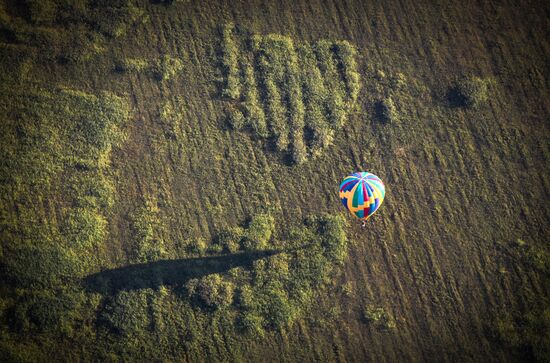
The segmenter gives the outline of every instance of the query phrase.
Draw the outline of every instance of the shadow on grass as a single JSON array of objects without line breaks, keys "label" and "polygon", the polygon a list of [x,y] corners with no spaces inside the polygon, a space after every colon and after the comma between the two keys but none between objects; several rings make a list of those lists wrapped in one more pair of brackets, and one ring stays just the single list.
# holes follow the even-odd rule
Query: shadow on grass
[{"label": "shadow on grass", "polygon": [[269,250],[267,251],[245,252],[226,255],[173,260],[164,260],[148,263],[131,265],[123,267],[99,272],[88,276],[83,279],[83,287],[90,292],[98,292],[104,294],[113,294],[123,290],[133,290],[147,288],[155,288],[162,285],[173,286],[181,286],[191,279],[211,274],[224,272],[232,268],[239,267],[252,268],[253,261],[284,252],[280,250]]}]

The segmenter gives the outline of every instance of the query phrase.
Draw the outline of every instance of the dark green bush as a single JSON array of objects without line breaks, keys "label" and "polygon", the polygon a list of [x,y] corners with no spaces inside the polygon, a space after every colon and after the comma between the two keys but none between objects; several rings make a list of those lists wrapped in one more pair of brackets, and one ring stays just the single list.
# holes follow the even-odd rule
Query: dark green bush
[{"label": "dark green bush", "polygon": [[357,101],[361,86],[360,75],[357,71],[356,57],[357,51],[355,47],[346,41],[337,41],[335,44],[336,53],[339,59],[343,73],[349,101],[349,108]]},{"label": "dark green bush", "polygon": [[382,122],[390,124],[398,121],[398,113],[394,104],[393,99],[389,97],[379,101],[375,105],[375,114],[377,119]]},{"label": "dark green bush", "polygon": [[478,77],[469,77],[456,82],[449,92],[448,97],[452,105],[463,107],[478,107],[488,100],[488,81]]},{"label": "dark green bush", "polygon": [[94,249],[99,247],[105,239],[107,232],[107,221],[103,215],[99,211],[94,208],[75,208],[70,211],[63,224],[62,232],[71,246],[82,248],[91,253]]},{"label": "dark green bush", "polygon": [[223,279],[223,277],[218,274],[212,274],[201,278],[190,280],[186,285],[189,295],[198,297],[202,303],[211,308],[218,308],[227,307],[233,303],[234,285],[230,282]]},{"label": "dark green bush", "polygon": [[100,317],[100,322],[104,325],[117,333],[122,335],[128,338],[142,335],[146,333],[150,326],[151,320],[149,313],[149,305],[153,292],[148,288],[143,290],[127,291],[122,291],[108,301],[103,310]]},{"label": "dark green bush", "polygon": [[288,136],[289,132],[287,125],[286,111],[283,105],[280,93],[272,79],[266,79],[264,84],[267,97],[267,103],[268,117],[271,135],[275,138],[278,151],[284,151],[287,149],[289,142]]},{"label": "dark green bush", "polygon": [[223,231],[218,235],[216,239],[216,243],[222,247],[224,251],[231,253],[235,253],[241,248],[241,244],[245,233],[244,229],[238,227],[237,227]]}]

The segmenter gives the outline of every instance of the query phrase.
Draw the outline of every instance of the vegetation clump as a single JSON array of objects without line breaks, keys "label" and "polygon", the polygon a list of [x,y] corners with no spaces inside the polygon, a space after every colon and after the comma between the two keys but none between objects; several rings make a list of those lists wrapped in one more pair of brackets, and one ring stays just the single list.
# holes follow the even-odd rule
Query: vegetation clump
[{"label": "vegetation clump", "polygon": [[271,215],[263,213],[265,214],[259,214],[253,217],[245,231],[244,239],[243,244],[244,248],[250,250],[263,250],[267,248],[270,240],[275,229],[275,220]]},{"label": "vegetation clump", "polygon": [[121,6],[101,6],[94,9],[93,17],[95,21],[95,26],[98,31],[108,37],[115,38],[124,36],[132,26],[146,22],[148,18],[144,9],[136,6],[129,1],[125,1]]},{"label": "vegetation clump", "polygon": [[134,251],[134,257],[136,262],[149,262],[157,260],[165,256],[166,252],[162,236],[163,232],[163,226],[159,214],[159,210],[157,206],[148,201],[145,205],[137,209],[131,216],[131,229],[133,233]]},{"label": "vegetation clump", "polygon": [[[248,41],[251,51],[240,51],[232,32],[233,24],[229,24],[224,27],[222,37],[222,66],[225,79],[224,96],[242,103],[245,122],[239,113],[240,109],[232,107],[231,112],[236,112],[234,123],[230,115],[231,124],[237,125],[236,129],[244,129],[247,125],[258,137],[270,139],[276,151],[285,156],[295,164],[301,164],[311,157],[318,155],[331,144],[334,132],[340,130],[357,102],[361,85],[356,61],[357,51],[350,42],[321,40],[313,44],[308,43],[296,45],[290,37],[277,34],[253,35]],[[241,63],[242,72],[238,71]]]},{"label": "vegetation clump", "polygon": [[386,123],[390,124],[398,121],[398,113],[392,98],[388,97],[384,99],[379,101],[375,105],[375,110],[376,118],[382,122],[382,123]]},{"label": "vegetation clump", "polygon": [[241,81],[239,77],[238,60],[239,51],[238,46],[233,37],[234,29],[235,28],[233,23],[228,23],[222,27],[222,44],[221,48],[222,52],[222,66],[226,79],[224,88],[222,92],[223,96],[233,100],[239,100],[241,93]]},{"label": "vegetation clump", "polygon": [[165,81],[169,80],[181,72],[183,68],[183,64],[181,60],[177,58],[172,57],[169,55],[164,55],[156,64],[154,69],[154,73],[156,78],[161,81]]},{"label": "vegetation clump", "polygon": [[118,333],[128,338],[135,338],[141,335],[147,331],[150,325],[149,306],[149,302],[153,293],[148,289],[143,290],[129,291],[122,291],[108,301],[100,316],[100,320],[104,325]]},{"label": "vegetation clump", "polygon": [[[63,88],[52,90],[28,87],[23,90],[16,87],[10,89],[2,88],[0,100],[0,156],[4,162],[0,166],[0,223],[2,231],[2,252],[0,256],[4,276],[17,286],[25,301],[37,302],[26,307],[16,300],[11,302],[21,306],[21,314],[14,310],[16,324],[22,328],[35,326],[41,331],[52,329],[70,333],[72,312],[84,297],[75,291],[56,292],[75,279],[88,273],[97,266],[98,256],[108,235],[106,213],[112,205],[112,185],[106,173],[110,163],[110,151],[124,140],[123,125],[129,115],[129,108],[124,100],[110,93],[95,95],[72,89]],[[43,218],[46,199],[57,209],[58,223]]]},{"label": "vegetation clump", "polygon": [[488,95],[488,81],[479,77],[471,77],[469,78],[465,78],[455,83],[455,85],[449,90],[449,99],[452,105],[462,107],[478,107],[487,101]]},{"label": "vegetation clump", "polygon": [[148,60],[143,58],[125,58],[118,61],[115,66],[115,70],[119,72],[129,73],[134,74],[143,72],[149,69],[150,65]]},{"label": "vegetation clump", "polygon": [[203,303],[207,306],[213,308],[221,308],[230,306],[233,302],[234,284],[226,280],[219,274],[212,274],[199,279],[194,279],[189,281],[186,285],[186,287],[190,296],[196,296]]},{"label": "vegetation clump", "polygon": [[363,311],[363,316],[366,321],[374,326],[378,328],[385,329],[393,329],[396,327],[396,323],[393,317],[382,307],[378,307],[366,306]]}]

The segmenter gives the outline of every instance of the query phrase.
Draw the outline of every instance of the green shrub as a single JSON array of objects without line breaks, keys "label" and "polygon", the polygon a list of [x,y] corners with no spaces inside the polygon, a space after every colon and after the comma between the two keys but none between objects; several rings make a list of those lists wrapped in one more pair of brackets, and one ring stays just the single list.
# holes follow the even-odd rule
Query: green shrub
[{"label": "green shrub", "polygon": [[238,322],[239,326],[244,333],[251,337],[263,337],[265,333],[264,326],[267,324],[262,316],[254,312],[244,312],[240,317]]},{"label": "green shrub", "polygon": [[477,107],[486,102],[488,95],[488,80],[477,77],[468,77],[456,82],[449,92],[449,99],[452,104],[456,106],[467,107]]},{"label": "green shrub", "polygon": [[357,65],[355,60],[357,52],[356,48],[347,41],[339,41],[335,43],[336,53],[340,61],[346,86],[350,108],[357,100],[361,86],[360,75],[357,71]]},{"label": "green shrub", "polygon": [[186,286],[190,295],[198,297],[202,303],[211,308],[219,308],[226,307],[232,304],[233,300],[234,286],[231,282],[225,280],[218,274],[212,274],[198,279],[194,279],[189,281]]},{"label": "green shrub", "polygon": [[292,159],[295,164],[300,164],[304,163],[307,159],[307,152],[303,137],[301,129],[299,133],[298,131],[293,134],[292,153]]},{"label": "green shrub", "polygon": [[64,281],[70,280],[81,274],[79,267],[78,262],[74,260],[74,254],[58,245],[56,246],[45,245],[35,246],[29,245],[12,248],[5,252],[3,260],[6,279],[11,281],[20,288],[46,288],[61,284]]},{"label": "green shrub", "polygon": [[245,234],[245,230],[239,227],[235,227],[225,231],[223,231],[217,236],[216,241],[218,245],[222,246],[223,250],[230,253],[234,253],[238,251],[241,247],[242,240]]},{"label": "green shrub", "polygon": [[147,16],[144,9],[135,6],[131,4],[126,4],[120,7],[112,6],[99,6],[95,8],[92,15],[97,29],[99,32],[109,37],[116,38],[124,36],[131,27],[147,21]]},{"label": "green shrub", "polygon": [[201,237],[197,237],[199,238],[194,238],[188,241],[187,250],[189,253],[197,255],[203,255],[208,249],[208,245],[205,239]]},{"label": "green shrub", "polygon": [[156,63],[154,72],[156,78],[161,81],[165,81],[169,80],[175,76],[180,73],[183,68],[183,64],[181,60],[177,58],[174,58],[168,55],[165,55]]},{"label": "green shrub", "polygon": [[122,335],[128,338],[142,335],[146,333],[150,326],[151,322],[149,311],[149,305],[151,297],[154,293],[149,289],[144,290],[128,291],[122,291],[108,301],[101,314],[100,318],[100,322],[117,333]]},{"label": "green shrub", "polygon": [[389,97],[379,101],[375,105],[375,114],[377,119],[384,123],[388,123],[390,124],[398,121],[398,113],[394,104],[393,99]]},{"label": "green shrub", "polygon": [[87,250],[88,252],[92,252],[94,247],[96,248],[102,245],[107,233],[107,221],[103,215],[93,208],[73,208],[69,213],[62,228],[62,232],[67,239],[70,245]]},{"label": "green shrub", "polygon": [[245,238],[243,242],[245,249],[250,250],[263,250],[267,248],[272,235],[275,229],[275,223],[274,218],[270,215],[265,213],[256,215],[252,218],[245,232]]},{"label": "green shrub", "polygon": [[277,150],[284,151],[287,149],[289,141],[288,136],[288,129],[286,123],[286,111],[283,105],[279,91],[272,79],[266,79],[264,84],[267,97],[267,103],[268,117],[271,136],[275,137]]},{"label": "green shrub", "polygon": [[242,112],[238,109],[233,109],[228,112],[228,122],[232,129],[237,130],[241,130],[246,126],[247,122]]},{"label": "green shrub", "polygon": [[30,322],[36,326],[40,332],[56,332],[63,331],[66,333],[71,333],[73,321],[76,317],[76,308],[82,303],[83,297],[82,295],[60,291],[51,292],[51,291],[32,292],[31,295],[25,295],[20,298],[22,304],[28,307],[27,313]]},{"label": "green shrub", "polygon": [[366,321],[371,324],[378,328],[387,329],[393,329],[396,327],[396,323],[393,317],[382,307],[378,307],[366,306],[363,311],[363,316]]},{"label": "green shrub", "polygon": [[260,309],[264,311],[265,317],[265,322],[268,327],[279,329],[289,326],[294,320],[298,314],[298,312],[293,306],[286,292],[281,288],[270,286],[261,291],[260,299],[262,300]]}]

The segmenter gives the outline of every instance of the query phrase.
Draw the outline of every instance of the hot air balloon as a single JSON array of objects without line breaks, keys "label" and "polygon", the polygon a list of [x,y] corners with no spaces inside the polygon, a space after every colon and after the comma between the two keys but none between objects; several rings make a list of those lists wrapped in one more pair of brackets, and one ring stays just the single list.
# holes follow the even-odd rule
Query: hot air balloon
[{"label": "hot air balloon", "polygon": [[385,192],[385,188],[383,182],[374,174],[367,172],[356,172],[344,178],[340,185],[339,192],[340,199],[347,210],[355,216],[363,221],[363,226],[365,225],[365,221],[376,212],[384,200]]}]

